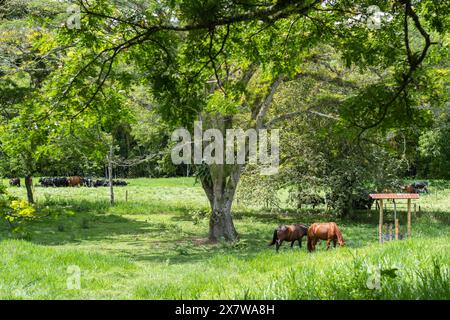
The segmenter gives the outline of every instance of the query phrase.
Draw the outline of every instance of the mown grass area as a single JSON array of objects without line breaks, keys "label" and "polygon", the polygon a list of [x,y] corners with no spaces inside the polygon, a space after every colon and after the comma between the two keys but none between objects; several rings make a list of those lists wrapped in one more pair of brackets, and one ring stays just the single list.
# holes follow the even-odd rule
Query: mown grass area
[{"label": "mown grass area", "polygon": [[[413,220],[413,238],[379,245],[377,241],[377,212],[359,212],[344,220],[336,219],[322,208],[271,212],[239,205],[234,208],[235,222],[241,241],[234,243],[204,244],[202,240],[207,236],[208,220],[202,213],[207,210],[207,201],[200,186],[190,178],[170,179],[132,179],[127,187],[116,187],[117,204],[111,208],[108,203],[108,188],[34,188],[41,218],[29,225],[28,239],[13,239],[5,225],[0,225],[0,298],[5,299],[182,299],[355,299],[450,299],[450,187],[447,182],[432,183],[428,195],[421,196],[420,205],[421,210]],[[307,223],[335,220],[341,229],[348,246],[325,251],[322,243],[314,254],[307,253],[305,240],[301,249],[296,246],[292,250],[286,242],[278,254],[267,245],[276,226],[281,223]],[[68,289],[68,267],[76,265],[81,269],[81,289]],[[11,192],[25,199],[25,188],[8,188]],[[404,210],[398,214],[401,221],[402,233],[406,232]],[[370,289],[372,283],[377,284],[377,270],[381,270],[380,285]]]}]

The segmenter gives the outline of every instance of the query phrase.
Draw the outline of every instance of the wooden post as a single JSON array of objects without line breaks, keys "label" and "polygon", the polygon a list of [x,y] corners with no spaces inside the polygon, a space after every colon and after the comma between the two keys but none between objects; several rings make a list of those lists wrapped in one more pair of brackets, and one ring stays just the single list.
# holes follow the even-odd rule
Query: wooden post
[{"label": "wooden post", "polygon": [[397,219],[395,219],[395,240],[398,240],[399,236],[399,220]]},{"label": "wooden post", "polygon": [[417,208],[416,203],[414,203],[414,216],[416,220],[417,216],[417,212],[416,208],[416,206]]},{"label": "wooden post", "polygon": [[125,193],[125,200],[127,203],[128,199],[128,190],[126,190]]},{"label": "wooden post", "polygon": [[407,206],[407,230],[408,236],[410,239],[411,235],[411,199],[408,199]]},{"label": "wooden post", "polygon": [[395,199],[392,199],[393,203],[394,211],[394,222],[397,218],[397,214],[396,205]]},{"label": "wooden post", "polygon": [[108,159],[108,176],[109,180],[110,198],[110,204],[113,205],[114,205],[114,197],[113,178],[113,163],[114,147],[113,142],[111,142],[109,154]]},{"label": "wooden post", "polygon": [[379,243],[382,244],[383,242],[382,232],[383,220],[383,199],[379,199],[380,203],[379,220]]}]

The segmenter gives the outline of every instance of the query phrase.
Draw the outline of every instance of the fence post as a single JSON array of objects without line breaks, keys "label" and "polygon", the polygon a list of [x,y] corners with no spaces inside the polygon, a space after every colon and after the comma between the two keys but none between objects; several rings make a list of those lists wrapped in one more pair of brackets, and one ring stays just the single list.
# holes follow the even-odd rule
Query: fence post
[{"label": "fence post", "polygon": [[383,238],[382,234],[383,230],[382,231],[383,221],[383,199],[378,200],[380,201],[379,219],[379,243],[382,244],[383,242]]},{"label": "fence post", "polygon": [[407,230],[408,236],[410,239],[411,235],[411,199],[408,199],[407,206]]},{"label": "fence post", "polygon": [[395,219],[395,240],[398,240],[399,236],[399,219]]}]

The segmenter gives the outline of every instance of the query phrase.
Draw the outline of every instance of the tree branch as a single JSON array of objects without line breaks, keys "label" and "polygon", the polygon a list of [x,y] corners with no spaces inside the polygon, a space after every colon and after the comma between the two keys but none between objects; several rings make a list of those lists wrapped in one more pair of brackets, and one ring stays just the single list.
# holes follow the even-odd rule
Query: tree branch
[{"label": "tree branch", "polygon": [[[382,123],[386,117],[389,108],[406,89],[408,85],[413,81],[413,75],[414,71],[418,68],[425,58],[430,47],[433,43],[431,42],[429,34],[425,30],[421,24],[417,15],[412,8],[410,0],[400,0],[401,3],[405,5],[405,14],[413,19],[415,26],[419,31],[425,41],[425,44],[420,54],[419,58],[415,59],[414,55],[410,55],[409,41],[407,37],[405,39],[405,45],[407,49],[409,68],[406,74],[403,74],[403,80],[402,82],[392,97],[386,103],[382,105],[383,109],[381,116],[378,120],[371,124],[366,126],[357,125],[361,130],[358,136],[358,140],[364,132],[372,128],[376,127]],[[405,23],[407,23],[407,17],[405,17]],[[405,27],[405,31],[407,31],[407,27]]]},{"label": "tree branch", "polygon": [[[221,49],[216,53],[215,58],[222,52],[229,32],[230,25],[235,23],[246,22],[257,20],[274,21],[286,18],[295,14],[304,14],[321,1],[317,0],[304,7],[302,2],[292,4],[287,2],[270,6],[266,8],[209,21],[195,24],[190,24],[182,26],[158,24],[149,26],[144,20],[139,23],[132,23],[129,21],[92,11],[85,4],[82,0],[78,1],[83,9],[85,14],[100,17],[121,23],[137,26],[143,31],[129,39],[116,46],[104,49],[100,52],[94,55],[92,59],[80,69],[70,81],[68,87],[64,90],[62,95],[56,104],[58,104],[67,97],[77,79],[91,66],[106,54],[112,51],[112,56],[107,58],[103,64],[110,62],[107,72],[103,75],[103,67],[98,78],[103,80],[97,82],[98,87],[103,85],[110,73],[110,69],[116,56],[125,49],[149,40],[154,33],[162,31],[173,31],[182,32],[207,29],[210,30],[219,26],[227,25],[227,34],[223,41]],[[88,105],[82,108],[75,116],[77,116],[87,109],[101,88],[96,88],[93,94],[88,100]],[[46,117],[52,112],[46,112]],[[208,63],[212,62],[210,58]]]},{"label": "tree branch", "polygon": [[337,121],[341,120],[340,119],[339,117],[336,117],[332,115],[326,114],[316,111],[309,109],[307,110],[297,111],[289,113],[284,114],[270,120],[264,127],[268,129],[272,128],[274,124],[278,123],[279,122],[287,120],[303,115],[307,113],[330,119]]},{"label": "tree branch", "polygon": [[259,129],[263,127],[263,123],[264,119],[273,100],[273,97],[280,84],[282,83],[283,75],[280,75],[271,85],[269,91],[269,92],[263,101],[259,109],[259,111],[256,117],[256,129]]}]

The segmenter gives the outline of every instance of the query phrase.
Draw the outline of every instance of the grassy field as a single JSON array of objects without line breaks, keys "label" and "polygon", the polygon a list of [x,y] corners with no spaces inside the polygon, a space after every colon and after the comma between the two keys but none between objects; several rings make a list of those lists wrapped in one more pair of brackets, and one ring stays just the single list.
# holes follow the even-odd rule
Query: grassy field
[{"label": "grassy field", "polygon": [[[358,213],[345,220],[337,220],[320,208],[316,210],[270,212],[236,205],[233,210],[240,241],[232,244],[224,243],[205,245],[201,240],[207,236],[208,220],[203,214],[207,209],[207,202],[202,190],[191,178],[170,179],[132,179],[128,187],[116,187],[117,204],[113,207],[108,206],[108,188],[34,188],[41,218],[29,226],[27,239],[13,239],[5,225],[0,225],[0,299],[263,299],[450,299],[450,186],[448,182],[432,183],[429,194],[420,197],[421,210],[413,220],[413,239],[391,242],[381,245],[377,244],[377,215],[375,211]],[[278,254],[267,245],[276,226],[281,223],[306,223],[335,220],[340,226],[347,244],[344,248],[325,250],[322,243],[314,254],[306,253],[306,245],[292,249],[285,243]],[[81,287],[77,289],[67,287],[71,266],[77,266],[81,272]],[[11,192],[25,199],[25,188],[8,188]],[[403,210],[400,214],[401,232],[405,232],[405,214]]]}]

